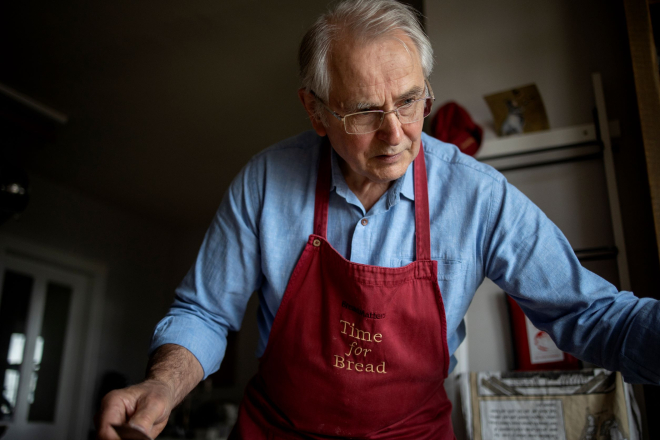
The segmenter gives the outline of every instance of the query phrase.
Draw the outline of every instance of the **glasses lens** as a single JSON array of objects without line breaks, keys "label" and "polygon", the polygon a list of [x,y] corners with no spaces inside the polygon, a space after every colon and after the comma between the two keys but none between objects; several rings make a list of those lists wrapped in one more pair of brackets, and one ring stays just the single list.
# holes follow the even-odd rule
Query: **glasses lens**
[{"label": "glasses lens", "polygon": [[430,108],[427,114],[426,107],[427,107],[426,103],[427,99],[420,99],[422,100],[417,100],[408,105],[400,107],[398,110],[399,118],[403,124],[416,122],[424,118],[430,113]]},{"label": "glasses lens", "polygon": [[352,134],[368,133],[376,130],[380,127],[382,112],[369,111],[371,112],[365,112],[357,113],[346,116],[344,120],[347,133]]},{"label": "glasses lens", "polygon": [[[382,122],[383,112],[379,111],[366,111],[345,116],[344,121],[347,134],[362,134],[374,132],[379,129]],[[409,104],[400,107],[396,110],[399,121],[403,124],[408,124],[416,122],[425,118],[430,114],[434,98],[428,97],[427,98],[416,100]]]}]

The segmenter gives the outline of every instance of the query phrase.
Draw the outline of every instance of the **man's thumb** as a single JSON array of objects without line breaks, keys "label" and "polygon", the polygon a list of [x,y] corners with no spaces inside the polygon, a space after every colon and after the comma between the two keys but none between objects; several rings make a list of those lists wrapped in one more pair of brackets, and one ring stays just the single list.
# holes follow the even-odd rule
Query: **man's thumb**
[{"label": "man's thumb", "polygon": [[141,431],[152,438],[155,427],[158,434],[162,428],[155,425],[164,425],[167,421],[168,415],[166,412],[165,406],[162,402],[152,401],[145,404],[138,404],[136,411],[128,421],[128,425]]}]

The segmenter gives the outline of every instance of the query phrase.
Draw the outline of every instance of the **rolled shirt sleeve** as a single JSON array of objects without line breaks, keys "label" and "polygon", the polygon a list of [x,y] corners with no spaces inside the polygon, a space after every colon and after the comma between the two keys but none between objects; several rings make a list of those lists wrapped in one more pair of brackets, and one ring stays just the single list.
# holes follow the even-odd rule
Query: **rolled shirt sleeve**
[{"label": "rolled shirt sleeve", "polygon": [[493,186],[492,201],[488,222],[491,233],[485,244],[485,257],[486,275],[515,299],[535,326],[549,334],[559,348],[581,359],[612,370],[621,371],[628,382],[660,384],[660,302],[647,298],[637,298],[630,292],[619,292],[615,286],[581,266],[566,238],[544,213],[514,187],[503,181]]},{"label": "rolled shirt sleeve", "polygon": [[221,203],[206,234],[195,262],[176,291],[174,302],[166,316],[157,324],[151,343],[150,352],[162,345],[170,343],[185,347],[197,358],[204,370],[204,378],[218,370],[226,349],[226,339],[228,331],[239,331],[251,293],[257,290],[261,282],[261,270],[258,237],[258,219],[261,193],[259,162],[251,161],[232,182]]}]

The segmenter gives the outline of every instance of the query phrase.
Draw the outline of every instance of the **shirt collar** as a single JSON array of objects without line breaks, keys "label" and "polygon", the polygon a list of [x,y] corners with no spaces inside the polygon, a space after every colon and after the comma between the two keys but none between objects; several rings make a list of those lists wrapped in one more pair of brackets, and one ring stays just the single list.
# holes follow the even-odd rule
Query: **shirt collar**
[{"label": "shirt collar", "polygon": [[352,194],[343,176],[340,166],[340,160],[335,150],[331,147],[331,192],[333,188],[336,190],[337,194],[347,199],[349,194]]},{"label": "shirt collar", "polygon": [[[411,163],[408,167],[404,175],[397,180],[388,191],[387,196],[387,206],[388,210],[392,206],[397,203],[399,199],[399,194],[414,202],[414,189],[413,164]],[[340,160],[336,152],[331,147],[331,190],[335,190],[337,194],[341,196],[350,202],[357,199],[346,183],[339,164]]]}]

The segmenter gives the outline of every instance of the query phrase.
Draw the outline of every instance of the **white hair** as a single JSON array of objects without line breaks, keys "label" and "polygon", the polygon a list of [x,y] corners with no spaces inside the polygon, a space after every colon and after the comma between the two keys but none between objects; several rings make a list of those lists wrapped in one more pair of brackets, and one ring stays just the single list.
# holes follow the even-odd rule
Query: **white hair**
[{"label": "white hair", "polygon": [[334,42],[346,35],[364,42],[371,42],[400,30],[411,39],[418,52],[424,76],[428,78],[433,70],[433,51],[429,40],[422,28],[418,18],[418,12],[411,7],[394,0],[347,0],[339,3],[319,18],[303,37],[299,50],[299,65],[302,87],[307,91],[313,91],[316,96],[327,103],[331,85],[328,59]]}]

